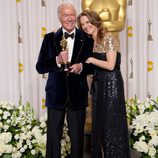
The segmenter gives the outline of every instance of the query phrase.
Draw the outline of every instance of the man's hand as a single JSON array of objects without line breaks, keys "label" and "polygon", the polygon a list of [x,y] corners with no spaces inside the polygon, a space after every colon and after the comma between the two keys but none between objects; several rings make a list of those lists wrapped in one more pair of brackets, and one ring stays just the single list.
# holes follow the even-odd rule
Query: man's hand
[{"label": "man's hand", "polygon": [[68,52],[67,51],[64,51],[60,52],[60,53],[56,58],[57,65],[58,64],[67,63],[68,61]]},{"label": "man's hand", "polygon": [[74,64],[71,66],[70,67],[70,71],[69,72],[71,73],[80,74],[80,73],[82,70],[82,63],[77,63],[79,64]]}]

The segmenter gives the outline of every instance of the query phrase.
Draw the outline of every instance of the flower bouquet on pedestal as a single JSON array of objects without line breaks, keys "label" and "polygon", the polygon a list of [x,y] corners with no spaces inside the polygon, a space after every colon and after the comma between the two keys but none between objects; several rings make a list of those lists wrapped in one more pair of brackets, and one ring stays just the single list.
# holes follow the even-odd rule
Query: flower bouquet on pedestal
[{"label": "flower bouquet on pedestal", "polygon": [[[29,103],[25,104],[27,105],[22,105],[20,102],[18,106],[17,106],[12,103],[8,102],[0,101],[0,157],[3,158],[43,158],[45,157],[46,141],[46,124],[47,116],[45,115],[38,119],[34,117],[34,112]],[[62,158],[65,158],[70,152],[70,142],[69,138],[67,134],[67,125],[65,121],[65,123],[63,137],[62,141],[61,142],[62,146],[61,147],[61,152]]]},{"label": "flower bouquet on pedestal", "polygon": [[158,99],[156,100],[154,100],[150,98],[145,99],[145,101],[141,101],[136,97],[133,99],[127,100],[126,103],[127,114],[129,126],[130,134],[130,144],[131,148],[141,153],[141,158],[158,158]]}]

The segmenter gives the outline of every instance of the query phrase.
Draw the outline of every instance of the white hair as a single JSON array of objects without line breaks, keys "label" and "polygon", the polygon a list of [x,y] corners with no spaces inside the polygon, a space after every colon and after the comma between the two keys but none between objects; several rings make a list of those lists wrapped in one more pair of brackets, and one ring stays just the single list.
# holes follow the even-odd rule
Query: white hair
[{"label": "white hair", "polygon": [[65,2],[61,3],[58,7],[57,12],[57,14],[60,19],[60,14],[62,9],[64,8],[62,7],[69,6],[67,7],[72,7],[76,13],[76,8],[70,3],[63,3]]}]

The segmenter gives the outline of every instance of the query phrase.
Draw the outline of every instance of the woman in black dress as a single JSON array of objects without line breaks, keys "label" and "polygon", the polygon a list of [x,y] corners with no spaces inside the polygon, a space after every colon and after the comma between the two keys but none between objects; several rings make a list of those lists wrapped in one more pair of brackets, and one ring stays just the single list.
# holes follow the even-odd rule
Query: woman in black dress
[{"label": "woman in black dress", "polygon": [[121,55],[118,51],[119,47],[119,43],[115,35],[107,31],[103,26],[101,18],[99,17],[97,13],[91,10],[86,10],[79,14],[77,21],[79,28],[94,39],[93,57],[88,58],[86,62],[95,66],[94,72],[91,90],[92,98],[92,131],[91,158],[130,158],[129,142],[128,135],[128,130],[126,114],[124,92],[124,88],[123,81],[120,69]]}]

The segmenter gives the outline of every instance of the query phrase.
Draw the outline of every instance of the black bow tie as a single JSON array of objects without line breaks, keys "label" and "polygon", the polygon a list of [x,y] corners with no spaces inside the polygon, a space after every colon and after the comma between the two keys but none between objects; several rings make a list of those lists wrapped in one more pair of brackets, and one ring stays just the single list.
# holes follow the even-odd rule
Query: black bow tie
[{"label": "black bow tie", "polygon": [[73,39],[74,37],[74,33],[70,34],[66,32],[65,33],[65,38],[67,39],[69,37]]}]

